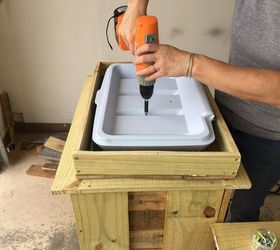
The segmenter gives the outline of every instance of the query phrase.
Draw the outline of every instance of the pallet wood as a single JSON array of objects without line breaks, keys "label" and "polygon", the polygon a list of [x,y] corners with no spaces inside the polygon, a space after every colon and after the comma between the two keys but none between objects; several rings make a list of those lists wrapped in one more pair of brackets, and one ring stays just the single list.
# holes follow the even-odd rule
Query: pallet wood
[{"label": "pallet wood", "polygon": [[54,132],[40,132],[42,133],[36,132],[38,133],[32,133],[30,138],[29,141],[30,142],[37,144],[44,144],[51,136],[65,141],[67,137],[68,133],[66,132],[52,133]]},{"label": "pallet wood", "polygon": [[44,169],[42,165],[31,165],[29,169],[26,172],[26,174],[34,176],[50,178],[54,178],[55,176],[56,171],[48,169]]},{"label": "pallet wood", "polygon": [[[222,250],[251,249],[252,236],[258,228],[265,228],[275,233],[279,242],[280,236],[280,221],[275,221],[271,222],[260,222],[238,223],[218,223],[211,225],[217,249]],[[279,243],[275,250],[280,250],[280,245]]]},{"label": "pallet wood", "polygon": [[52,136],[51,135],[45,143],[44,142],[44,147],[57,151],[61,153],[62,153],[63,149],[65,145],[65,141],[59,139]]},{"label": "pallet wood", "polygon": [[152,249],[162,249],[163,235],[163,230],[143,230],[145,231],[141,231],[133,232],[135,231],[130,232],[130,249],[138,250],[143,249],[147,250]]},{"label": "pallet wood", "polygon": [[41,149],[39,154],[47,159],[55,161],[59,161],[61,157],[61,152],[60,152],[56,150],[51,149],[44,146]]},{"label": "pallet wood", "polygon": [[53,171],[56,172],[58,167],[58,164],[54,163],[45,163],[41,168],[45,170]]}]

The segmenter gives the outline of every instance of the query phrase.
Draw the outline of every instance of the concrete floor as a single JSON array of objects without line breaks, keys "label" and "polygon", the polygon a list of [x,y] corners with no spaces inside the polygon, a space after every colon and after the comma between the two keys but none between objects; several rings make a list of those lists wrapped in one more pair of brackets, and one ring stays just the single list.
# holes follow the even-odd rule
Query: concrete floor
[{"label": "concrete floor", "polygon": [[0,173],[0,250],[78,250],[79,248],[75,229],[74,216],[71,205],[70,199],[68,195],[51,195],[50,190],[52,179],[26,175],[25,171],[33,164],[41,164],[45,162],[43,158],[37,155],[34,149],[22,151],[18,150],[9,155],[11,165],[7,168],[4,168]]},{"label": "concrete floor", "polygon": [[[18,150],[10,155],[10,166],[1,170],[0,175],[0,250],[78,250],[79,248],[75,230],[74,217],[69,196],[67,195],[50,195],[51,179],[26,175],[25,171],[33,164],[41,164],[45,162],[43,158],[37,155],[34,149],[24,151]],[[261,220],[280,220],[280,195],[276,195],[267,197],[266,204],[262,211]]]}]

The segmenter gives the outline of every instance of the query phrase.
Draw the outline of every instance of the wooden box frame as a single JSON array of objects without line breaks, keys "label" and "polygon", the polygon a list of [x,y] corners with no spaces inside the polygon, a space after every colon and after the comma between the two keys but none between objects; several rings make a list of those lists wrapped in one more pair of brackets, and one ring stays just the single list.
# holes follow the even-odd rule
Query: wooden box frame
[{"label": "wooden box frame", "polygon": [[229,201],[233,190],[250,188],[250,182],[240,161],[240,155],[217,107],[209,91],[207,93],[216,117],[214,123],[214,127],[217,140],[210,148],[202,152],[139,151],[96,151],[90,151],[92,123],[95,109],[94,100],[96,92],[100,86],[105,72],[110,63],[99,62],[92,76],[88,76],[81,94],[53,184],[52,189],[53,194],[70,194],[76,220],[78,237],[81,249],[176,249],[214,249],[214,242],[211,235],[210,224],[223,221],[225,216]]},{"label": "wooden box frame", "polygon": [[95,146],[92,152],[88,150],[95,107],[94,102],[96,91],[100,88],[103,77],[109,63],[99,63],[95,70],[95,74],[93,78],[93,83],[89,83],[88,96],[81,97],[85,105],[83,105],[84,109],[79,115],[80,123],[86,120],[86,122],[80,126],[85,126],[82,136],[83,142],[77,150],[73,152],[73,157],[77,178],[81,179],[106,176],[121,177],[129,176],[140,177],[144,176],[154,178],[158,177],[175,178],[211,178],[235,178],[240,164],[240,154],[214,101],[207,87],[205,88],[213,110],[215,114],[215,119],[213,123],[216,139],[212,145],[202,152],[172,151],[104,151],[96,150]]}]

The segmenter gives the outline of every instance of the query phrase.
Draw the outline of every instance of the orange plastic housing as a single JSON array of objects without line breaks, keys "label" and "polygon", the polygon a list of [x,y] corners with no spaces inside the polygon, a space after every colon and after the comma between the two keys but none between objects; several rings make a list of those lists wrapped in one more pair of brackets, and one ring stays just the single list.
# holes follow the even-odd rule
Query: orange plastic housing
[{"label": "orange plastic housing", "polygon": [[[153,43],[158,44],[159,42],[158,29],[158,22],[156,17],[154,16],[141,16],[137,18],[136,23],[136,27],[135,40],[136,48],[138,48],[143,45],[147,43]],[[136,65],[136,71],[139,71],[151,65],[149,64],[140,64]],[[152,41],[148,41],[148,36],[152,36],[153,40]]]}]

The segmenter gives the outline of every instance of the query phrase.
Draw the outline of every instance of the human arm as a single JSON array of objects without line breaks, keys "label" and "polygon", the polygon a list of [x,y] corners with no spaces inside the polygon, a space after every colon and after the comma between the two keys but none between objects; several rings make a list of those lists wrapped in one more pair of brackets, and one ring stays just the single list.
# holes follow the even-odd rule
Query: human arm
[{"label": "human arm", "polygon": [[125,13],[119,30],[122,37],[132,53],[134,53],[135,41],[135,29],[136,17],[146,15],[146,12],[148,4],[148,0],[128,0],[128,7]]},{"label": "human arm", "polygon": [[[280,108],[280,71],[236,66],[229,64],[201,55],[195,55],[193,63],[192,74],[193,78],[207,85],[229,94],[240,98],[269,104]],[[162,76],[182,76],[186,75],[186,66],[190,57],[190,53],[176,48],[169,45],[162,45],[146,44],[138,49],[136,52],[136,56],[134,63],[152,62],[155,63],[142,71],[136,72],[140,75],[149,75],[145,80],[152,80]],[[156,72],[154,68],[158,69]]]}]

